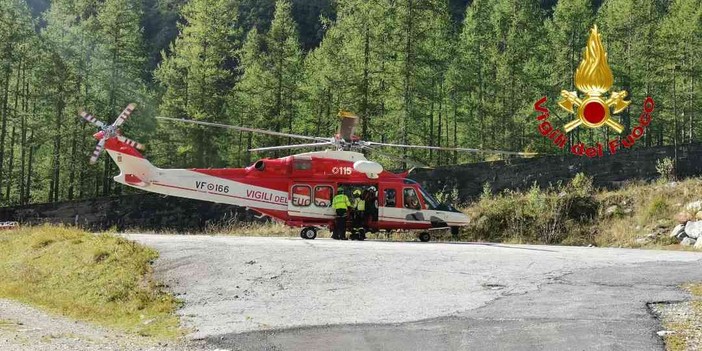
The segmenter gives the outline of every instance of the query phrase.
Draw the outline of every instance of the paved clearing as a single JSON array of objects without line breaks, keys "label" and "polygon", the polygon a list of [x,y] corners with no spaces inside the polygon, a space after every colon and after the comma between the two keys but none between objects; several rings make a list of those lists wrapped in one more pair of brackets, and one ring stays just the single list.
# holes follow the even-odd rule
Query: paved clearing
[{"label": "paved clearing", "polygon": [[207,340],[211,346],[238,349],[488,349],[610,349],[633,350],[660,349],[664,346],[656,333],[660,328],[658,321],[648,312],[647,302],[684,300],[689,297],[676,286],[686,281],[702,281],[702,254],[691,252],[465,243],[404,243],[373,241],[362,242],[323,240],[310,241],[294,238],[264,238],[151,235],[132,234],[124,236],[160,250],[161,257],[156,263],[157,275],[187,302],[181,312],[186,323],[195,329],[194,338]]}]

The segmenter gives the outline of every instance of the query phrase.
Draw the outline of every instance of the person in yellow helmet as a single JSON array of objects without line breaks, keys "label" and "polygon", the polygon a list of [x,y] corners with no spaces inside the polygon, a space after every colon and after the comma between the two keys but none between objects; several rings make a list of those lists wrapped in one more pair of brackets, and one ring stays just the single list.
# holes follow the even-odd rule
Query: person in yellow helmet
[{"label": "person in yellow helmet", "polygon": [[347,214],[352,205],[348,197],[345,193],[343,187],[339,187],[337,191],[337,195],[333,198],[332,202],[332,206],[336,212],[336,219],[333,233],[332,238],[336,240],[347,240],[346,235],[346,228]]},{"label": "person in yellow helmet", "polygon": [[353,191],[354,205],[354,212],[353,223],[354,227],[353,229],[357,230],[363,227],[363,224],[365,217],[366,204],[364,199],[362,197],[362,192],[360,189],[356,189]]}]

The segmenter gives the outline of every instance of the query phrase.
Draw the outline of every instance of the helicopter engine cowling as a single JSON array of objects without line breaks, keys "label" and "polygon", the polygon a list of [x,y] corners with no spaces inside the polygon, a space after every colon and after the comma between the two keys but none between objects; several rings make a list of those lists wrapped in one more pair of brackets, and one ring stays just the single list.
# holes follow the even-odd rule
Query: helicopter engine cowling
[{"label": "helicopter engine cowling", "polygon": [[367,174],[369,177],[373,178],[377,177],[378,174],[382,173],[383,169],[382,165],[376,162],[364,160],[360,160],[353,163],[353,168],[358,172]]}]

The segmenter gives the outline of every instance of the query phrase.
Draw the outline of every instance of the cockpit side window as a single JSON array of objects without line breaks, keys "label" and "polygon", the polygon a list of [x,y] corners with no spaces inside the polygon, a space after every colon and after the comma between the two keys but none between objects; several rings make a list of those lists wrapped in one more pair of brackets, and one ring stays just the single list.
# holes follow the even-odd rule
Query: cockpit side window
[{"label": "cockpit side window", "polygon": [[410,209],[418,210],[421,209],[421,205],[418,197],[416,191],[412,188],[404,188],[403,192],[404,202],[404,207]]}]

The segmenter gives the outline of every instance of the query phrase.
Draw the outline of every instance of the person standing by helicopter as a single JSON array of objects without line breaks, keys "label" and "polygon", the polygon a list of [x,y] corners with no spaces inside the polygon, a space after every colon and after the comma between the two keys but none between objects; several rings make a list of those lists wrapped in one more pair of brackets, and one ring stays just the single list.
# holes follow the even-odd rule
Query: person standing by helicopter
[{"label": "person standing by helicopter", "polygon": [[352,205],[348,197],[345,193],[343,187],[339,187],[337,191],[337,195],[333,198],[332,202],[332,206],[336,212],[336,219],[333,233],[332,238],[336,240],[347,240],[346,235],[346,228],[347,214]]},{"label": "person standing by helicopter", "polygon": [[353,203],[354,210],[353,225],[353,230],[358,230],[362,228],[364,223],[365,218],[366,204],[365,200],[362,196],[362,193],[360,189],[356,189],[353,193],[354,202]]}]

